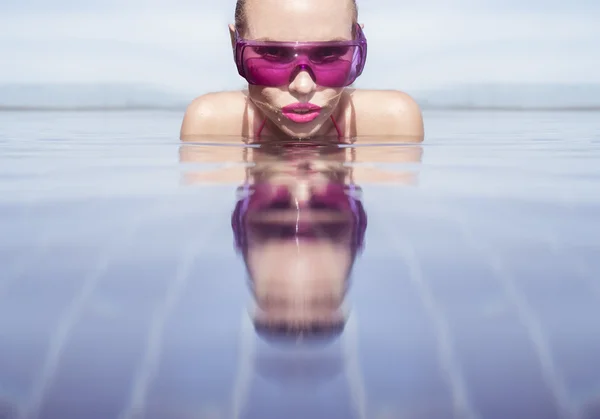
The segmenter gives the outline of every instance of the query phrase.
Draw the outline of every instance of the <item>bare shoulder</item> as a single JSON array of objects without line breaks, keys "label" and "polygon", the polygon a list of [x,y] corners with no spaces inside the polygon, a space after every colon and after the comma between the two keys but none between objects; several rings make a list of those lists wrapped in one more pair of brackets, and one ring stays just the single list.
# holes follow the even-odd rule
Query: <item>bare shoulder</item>
[{"label": "bare shoulder", "polygon": [[404,136],[411,137],[412,141],[422,141],[424,134],[423,120],[421,110],[416,101],[409,94],[396,90],[356,90],[351,93],[351,102],[355,112],[356,126],[357,135],[392,136]]},{"label": "bare shoulder", "polygon": [[179,138],[183,141],[193,140],[196,136],[215,135],[228,135],[237,136],[241,135],[243,126],[244,113],[247,101],[247,95],[242,91],[228,91],[222,92],[208,93],[198,97],[189,104],[184,115]]}]

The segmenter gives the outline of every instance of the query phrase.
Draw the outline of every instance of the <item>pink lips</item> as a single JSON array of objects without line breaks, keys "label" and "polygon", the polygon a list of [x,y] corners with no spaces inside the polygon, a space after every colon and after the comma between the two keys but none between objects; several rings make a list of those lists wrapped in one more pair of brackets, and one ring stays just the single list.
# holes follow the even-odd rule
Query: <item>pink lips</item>
[{"label": "pink lips", "polygon": [[287,118],[296,123],[307,123],[312,121],[318,117],[321,111],[321,107],[308,103],[295,103],[282,108],[282,114]]}]

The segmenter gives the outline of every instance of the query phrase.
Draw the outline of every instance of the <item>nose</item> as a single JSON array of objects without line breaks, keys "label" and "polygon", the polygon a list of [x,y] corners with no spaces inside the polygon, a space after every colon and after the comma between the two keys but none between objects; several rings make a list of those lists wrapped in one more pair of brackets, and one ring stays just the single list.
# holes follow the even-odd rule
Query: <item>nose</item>
[{"label": "nose", "polygon": [[297,95],[301,96],[305,96],[309,95],[315,91],[317,86],[308,69],[301,68],[299,72],[294,76],[289,86],[289,90]]},{"label": "nose", "polygon": [[299,182],[296,186],[292,191],[292,199],[299,207],[303,207],[307,206],[311,196],[311,188],[309,184],[305,182]]}]

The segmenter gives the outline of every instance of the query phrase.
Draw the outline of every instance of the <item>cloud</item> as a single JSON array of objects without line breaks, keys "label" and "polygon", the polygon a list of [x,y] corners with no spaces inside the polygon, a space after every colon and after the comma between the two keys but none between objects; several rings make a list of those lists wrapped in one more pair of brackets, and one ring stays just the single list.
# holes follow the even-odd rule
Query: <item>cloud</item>
[{"label": "cloud", "polygon": [[0,20],[0,24],[10,33],[11,37],[0,37],[0,52],[11,65],[0,68],[0,81],[81,81],[85,82],[110,81],[147,82],[181,89],[210,84],[216,87],[226,87],[237,76],[232,65],[226,21],[204,14],[200,15],[128,14],[55,13]]},{"label": "cloud", "polygon": [[417,11],[434,14],[449,13],[471,13],[471,12],[488,14],[532,12],[539,15],[556,13],[579,14],[583,13],[587,14],[600,11],[600,4],[595,0],[575,0],[568,2],[561,0],[530,0],[526,1],[518,0],[454,0],[450,2],[443,0],[422,0],[418,2],[406,0],[357,0],[360,14],[372,12],[382,12],[399,16],[406,12]]},{"label": "cloud", "polygon": [[9,13],[41,14],[61,12],[76,13],[84,12],[105,13],[116,15],[123,13],[139,13],[144,14],[148,13],[180,11],[182,14],[206,12],[210,14],[219,13],[225,15],[233,15],[233,3],[219,2],[208,0],[129,0],[125,2],[118,0],[55,0],[51,2],[44,0],[4,0],[0,5],[0,12]]},{"label": "cloud", "polygon": [[360,81],[370,87],[375,87],[377,83],[396,87],[400,85],[424,87],[434,85],[468,82],[600,82],[600,77],[594,69],[600,62],[600,51],[594,46],[600,37],[600,30],[593,16],[558,16],[553,14],[515,13],[494,14],[474,13],[450,13],[437,15],[412,11],[405,13],[401,18],[394,20],[380,13],[362,14],[369,43],[369,65]]},{"label": "cloud", "polygon": [[[526,1],[516,0],[457,0],[450,2],[443,0],[422,0],[418,2],[403,0],[357,0],[360,12],[376,12],[390,14],[398,16],[405,12],[414,10],[427,11],[434,14],[444,11],[457,11],[462,13],[472,11],[488,13],[509,12],[518,13],[526,11],[532,11],[540,14],[557,12],[578,13],[588,13],[600,11],[600,4],[595,0],[573,0],[569,2],[562,0],[530,0]],[[233,15],[235,0],[220,1],[204,0],[129,0],[125,2],[117,0],[55,0],[51,2],[44,0],[4,0],[0,5],[0,12],[10,12],[43,13],[60,11],[77,12],[83,12],[87,11],[116,13],[133,11],[145,13],[159,10],[164,11],[172,11],[179,10],[185,13],[195,13],[199,12],[218,13],[228,17]]]},{"label": "cloud", "polygon": [[[231,19],[233,3],[201,0],[175,0],[168,3],[162,0],[131,0],[123,7],[115,0],[101,2],[61,0],[52,3],[52,11],[43,0],[27,0],[17,3],[2,3],[0,17],[0,53],[7,64],[0,67],[0,82],[116,82],[139,82],[157,84],[193,94],[211,90],[234,89],[244,85],[234,69],[226,25]],[[461,0],[449,5],[438,0],[427,0],[418,4],[388,0],[359,1],[360,14],[369,42],[369,59],[367,68],[356,86],[378,88],[417,88],[470,81],[600,82],[600,76],[594,70],[600,63],[600,53],[596,45],[600,35],[596,2],[581,1],[569,4],[569,12],[560,12],[563,3],[555,1],[543,2],[534,0],[525,6],[518,1],[476,3],[470,0]]]}]

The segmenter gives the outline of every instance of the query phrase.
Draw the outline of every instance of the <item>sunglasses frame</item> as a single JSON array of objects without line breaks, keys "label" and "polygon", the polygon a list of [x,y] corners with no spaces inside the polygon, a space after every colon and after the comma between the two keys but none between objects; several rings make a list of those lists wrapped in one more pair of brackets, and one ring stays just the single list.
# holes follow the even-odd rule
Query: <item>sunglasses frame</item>
[{"label": "sunglasses frame", "polygon": [[367,57],[367,40],[361,27],[357,22],[356,27],[356,39],[344,41],[320,41],[316,42],[260,41],[248,40],[241,37],[237,28],[235,30],[235,35],[234,58],[239,75],[248,81],[249,84],[253,84],[248,79],[244,67],[243,55],[245,48],[251,47],[284,47],[299,48],[324,47],[359,47],[360,61],[357,67],[356,72],[346,85],[351,85],[362,73],[364,69]]}]

